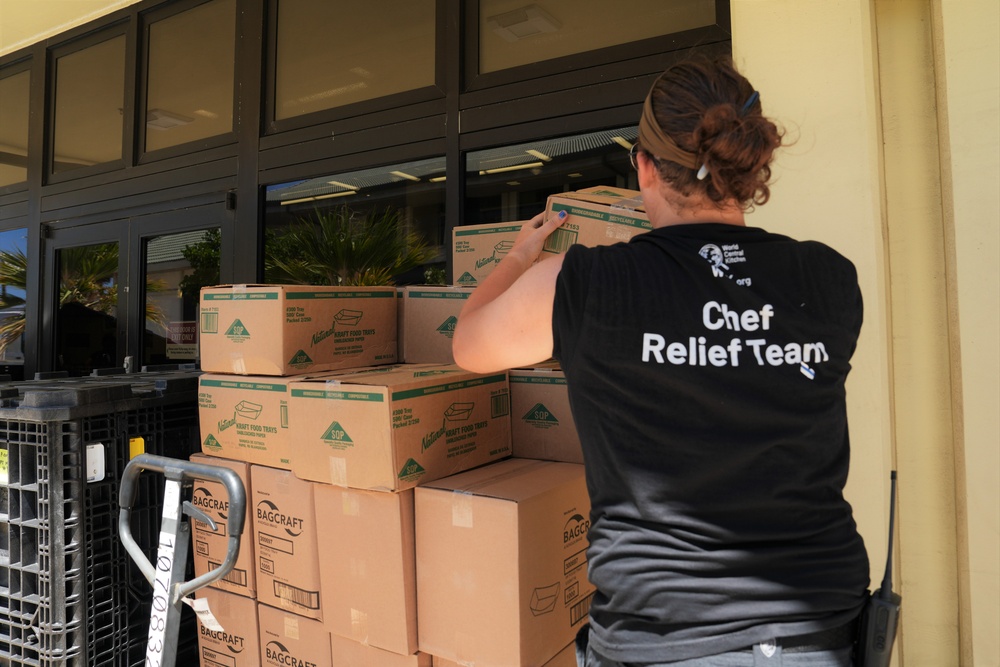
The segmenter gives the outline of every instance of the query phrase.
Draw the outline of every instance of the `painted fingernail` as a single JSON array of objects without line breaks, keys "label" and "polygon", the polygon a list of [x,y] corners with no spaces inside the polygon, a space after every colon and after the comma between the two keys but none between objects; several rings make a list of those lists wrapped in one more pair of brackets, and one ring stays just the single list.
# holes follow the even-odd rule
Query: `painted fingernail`
[{"label": "painted fingernail", "polygon": [[566,218],[567,214],[566,211],[560,211],[558,214],[558,218],[561,219],[562,219]]}]

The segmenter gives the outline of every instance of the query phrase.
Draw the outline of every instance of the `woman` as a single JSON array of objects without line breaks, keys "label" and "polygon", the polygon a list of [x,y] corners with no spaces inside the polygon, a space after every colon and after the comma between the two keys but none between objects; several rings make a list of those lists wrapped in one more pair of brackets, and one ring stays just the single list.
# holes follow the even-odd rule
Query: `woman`
[{"label": "woman", "polygon": [[822,243],[797,241],[745,225],[744,211],[769,199],[770,158],[781,142],[780,131],[761,112],[759,96],[727,59],[673,65],[654,84],[644,106],[634,158],[644,205],[654,229],[624,244],[593,248],[573,247],[564,255],[538,260],[545,240],[563,221],[541,215],[524,225],[512,250],[468,300],[453,336],[455,359],[465,369],[486,372],[557,358],[566,374],[572,410],[582,443],[592,505],[588,573],[596,588],[588,625],[577,638],[580,663],[589,667],[748,665],[850,666],[855,620],[865,600],[870,565],[843,491],[847,476],[849,452],[844,385],[862,321],[862,301],[853,264]]}]

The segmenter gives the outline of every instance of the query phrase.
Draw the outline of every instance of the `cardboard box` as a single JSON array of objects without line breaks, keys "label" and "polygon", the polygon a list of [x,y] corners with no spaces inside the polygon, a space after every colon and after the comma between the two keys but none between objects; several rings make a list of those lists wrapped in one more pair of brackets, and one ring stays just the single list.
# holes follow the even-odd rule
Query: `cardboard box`
[{"label": "cardboard box", "polygon": [[432,667],[433,663],[432,655],[423,653],[417,653],[410,655],[402,655],[383,650],[374,646],[369,646],[353,640],[333,634],[331,640],[332,664],[336,666],[353,667]]},{"label": "cardboard box", "polygon": [[201,667],[258,667],[260,659],[259,633],[257,613],[257,602],[250,598],[210,588],[203,588],[196,592],[196,598],[206,600],[212,615],[223,629],[220,631],[206,627],[199,619],[199,654]]},{"label": "cardboard box", "polygon": [[452,241],[453,281],[456,285],[473,287],[481,283],[512,247],[524,221],[493,224],[478,224],[457,226],[452,231]]},{"label": "cardboard box", "polygon": [[472,288],[467,287],[418,286],[400,288],[399,330],[400,358],[405,363],[428,363],[453,364],[452,339],[460,311],[472,292]]},{"label": "cardboard box", "polygon": [[317,484],[314,490],[316,520],[323,528],[319,533],[318,543],[321,583],[321,597],[325,603],[324,625],[334,634],[396,654],[411,655],[417,652],[417,634],[413,491],[387,492],[360,490]]},{"label": "cardboard box", "polygon": [[200,366],[203,371],[244,375],[285,375],[397,362],[395,287],[344,288],[297,285],[233,285],[202,288],[200,311]]},{"label": "cardboard box", "polygon": [[256,561],[257,597],[259,601],[280,609],[321,621],[323,609],[321,601],[317,535],[319,527],[315,519],[313,491],[314,484],[297,478],[289,471],[256,466],[251,466],[251,484],[253,491],[253,531]]},{"label": "cardboard box", "polygon": [[[542,665],[542,667],[577,667],[578,664],[576,656],[575,644],[570,644],[551,659]],[[468,667],[467,664],[460,663],[436,656],[433,656],[433,667]]]},{"label": "cardboard box", "polygon": [[289,383],[301,377],[237,376],[226,374],[204,374],[199,377],[199,415],[202,452],[208,455],[284,469],[290,469],[289,419],[288,415]]},{"label": "cardboard box", "polygon": [[565,375],[557,364],[545,364],[531,368],[509,370],[512,412],[512,447],[514,457],[559,461],[582,464],[584,461],[579,437],[570,408]]},{"label": "cardboard box", "polygon": [[415,488],[418,624],[419,650],[466,665],[481,667],[526,667],[544,664],[575,639],[576,632],[587,619],[593,588],[587,578],[586,548],[590,506],[582,465],[522,459],[510,459]]},{"label": "cardboard box", "polygon": [[547,197],[546,216],[555,215],[565,210],[569,217],[546,241],[542,251],[557,254],[565,253],[572,244],[591,246],[608,245],[629,240],[634,236],[651,230],[652,226],[644,210],[640,192],[613,187],[597,186],[574,192],[561,193]]},{"label": "cardboard box", "polygon": [[330,635],[320,622],[262,604],[258,604],[259,641],[260,645],[259,664],[263,667],[328,667],[332,665]]},{"label": "cardboard box", "polygon": [[[216,522],[217,530],[213,531],[208,524],[200,521],[192,521],[193,562],[196,576],[200,576],[220,566],[227,554],[229,538],[227,530],[229,523],[229,501],[223,484],[215,480],[197,480],[193,485],[191,502]],[[244,528],[241,538],[240,549],[235,566],[224,578],[211,584],[214,588],[253,598],[256,596],[256,586],[253,531],[251,514],[252,494],[249,464],[200,454],[192,454],[189,460],[200,463],[227,468],[234,471],[239,477],[244,487],[246,502]]]},{"label": "cardboard box", "polygon": [[511,447],[509,391],[506,372],[482,375],[465,371],[454,365],[418,365],[406,365],[386,373],[369,372],[341,375],[331,378],[307,378],[290,384],[291,435],[293,444],[292,469],[302,479],[355,488],[389,491],[400,490],[510,456]]}]

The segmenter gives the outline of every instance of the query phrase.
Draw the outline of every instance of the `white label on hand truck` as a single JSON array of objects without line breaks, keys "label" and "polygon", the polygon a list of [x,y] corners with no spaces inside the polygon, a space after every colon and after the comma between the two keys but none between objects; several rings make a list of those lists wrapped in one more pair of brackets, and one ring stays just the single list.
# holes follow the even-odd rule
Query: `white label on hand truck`
[{"label": "white label on hand truck", "polygon": [[[170,590],[174,556],[174,535],[161,529],[156,560],[154,567],[153,597],[151,609],[145,667],[160,667],[165,647],[165,640],[168,611],[172,603]],[[163,519],[177,519],[180,500],[180,482],[168,479],[165,485],[163,506],[164,510]]]}]

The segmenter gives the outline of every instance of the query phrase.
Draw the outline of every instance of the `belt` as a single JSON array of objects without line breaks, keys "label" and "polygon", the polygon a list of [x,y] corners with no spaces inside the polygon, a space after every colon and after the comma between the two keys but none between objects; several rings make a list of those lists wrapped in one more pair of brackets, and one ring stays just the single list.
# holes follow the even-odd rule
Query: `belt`
[{"label": "belt", "polygon": [[[777,642],[781,647],[783,653],[801,653],[840,649],[853,645],[857,637],[857,618],[835,628],[799,635],[778,638]],[[751,647],[744,651],[753,651]]]}]

